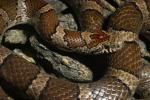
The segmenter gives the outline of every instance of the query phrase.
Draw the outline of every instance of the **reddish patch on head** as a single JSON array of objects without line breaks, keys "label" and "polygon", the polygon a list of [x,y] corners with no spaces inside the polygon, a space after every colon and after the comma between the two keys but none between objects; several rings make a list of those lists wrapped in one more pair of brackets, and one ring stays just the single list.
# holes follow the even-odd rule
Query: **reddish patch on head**
[{"label": "reddish patch on head", "polygon": [[99,32],[90,36],[91,37],[91,41],[88,45],[89,49],[90,48],[97,46],[98,44],[102,44],[101,43],[106,41],[109,40],[110,36],[107,34],[101,31],[102,32]]}]

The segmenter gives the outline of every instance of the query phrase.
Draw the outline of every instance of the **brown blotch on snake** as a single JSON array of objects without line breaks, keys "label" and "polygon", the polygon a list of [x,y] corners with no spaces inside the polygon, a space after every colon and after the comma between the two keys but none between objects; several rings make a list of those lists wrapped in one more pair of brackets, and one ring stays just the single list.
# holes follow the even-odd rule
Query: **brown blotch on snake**
[{"label": "brown blotch on snake", "polygon": [[[18,1],[16,0],[10,0],[12,1],[8,0],[1,0],[0,3],[0,10],[3,10],[8,14],[9,20],[15,20],[17,15],[17,10],[18,10],[16,5],[18,5]],[[1,11],[0,14],[1,16]],[[10,4],[10,2],[11,2],[11,3]]]},{"label": "brown blotch on snake", "polygon": [[[48,42],[50,44],[54,45],[58,48],[59,48],[72,52],[84,53],[89,54],[93,53],[93,54],[113,52],[121,48],[121,47],[124,43],[124,41],[131,41],[137,38],[137,36],[131,32],[124,32],[123,30],[124,35],[123,35],[119,32],[118,31],[115,37],[113,34],[115,32],[106,32],[102,30],[101,29],[103,21],[103,17],[101,13],[97,8],[98,7],[99,9],[100,5],[93,1],[91,2],[97,7],[95,8],[90,8],[89,9],[90,5],[82,5],[79,7],[85,6],[83,12],[82,10],[79,17],[84,16],[88,19],[81,21],[86,22],[80,25],[83,26],[84,31],[78,31],[74,33],[81,33],[81,38],[85,41],[80,41],[84,43],[79,43],[77,38],[79,38],[74,35],[69,34],[72,39],[76,44],[76,46],[79,45],[80,47],[73,48],[70,46],[68,46],[70,43],[64,39],[66,34],[64,30],[66,30],[65,29],[59,26],[59,23],[57,15],[55,11],[52,7],[52,6],[48,4],[41,0],[37,2],[36,2],[29,0],[21,1],[23,0],[16,0],[14,1],[18,3],[15,6],[12,2],[7,4],[13,8],[17,8],[15,15],[14,14],[14,13],[11,15],[16,16],[13,20],[9,21],[9,13],[8,11],[4,9],[2,10],[6,12],[1,12],[2,17],[3,17],[8,15],[8,18],[4,21],[8,22],[5,26],[2,33],[4,32],[11,27],[15,25],[20,24],[28,23],[34,25],[37,30],[44,41]],[[94,46],[90,46],[90,48],[87,46],[91,43],[95,45]],[[89,14],[89,13],[93,14],[90,16],[85,14]],[[84,44],[81,48],[80,44]],[[5,2],[11,2],[7,0],[6,0]],[[100,42],[96,40],[101,39]],[[87,1],[80,1],[83,2],[89,2]],[[109,48],[104,48],[106,47],[105,44]],[[2,2],[2,6],[6,6],[3,4]],[[86,15],[82,15],[82,12],[84,14]],[[98,36],[97,33],[101,35]],[[84,28],[87,28],[87,30],[85,29]]]},{"label": "brown blotch on snake", "polygon": [[[25,0],[26,6],[27,6],[27,10],[28,12],[27,13],[29,17],[35,16],[33,15],[40,9],[47,4],[46,2],[42,0],[38,0],[38,3],[37,0]],[[18,0],[14,0],[16,1]]]},{"label": "brown blotch on snake", "polygon": [[[45,73],[40,72],[40,69],[35,65],[31,64],[25,60],[20,57],[13,54],[4,57],[3,54],[0,58],[3,62],[0,69],[1,74],[0,77],[4,79],[12,85],[21,90],[26,92],[31,98],[37,99],[41,98],[42,99],[51,98],[49,97],[57,98],[61,98],[78,99],[76,98],[85,99],[98,99],[102,98],[109,99],[126,99],[133,95],[138,82],[137,74],[140,67],[139,58],[140,60],[140,54],[138,46],[134,43],[125,43],[125,47],[118,52],[111,55],[111,64],[112,69],[110,68],[108,72],[104,78],[96,82],[87,84],[77,84],[66,81],[51,78],[50,76]],[[29,12],[24,12],[28,14],[33,11],[31,10],[35,11],[35,8],[39,10],[35,16],[36,18],[32,20],[38,27],[42,37],[44,37],[43,40],[53,44],[57,44],[59,48],[60,47],[66,48],[72,50],[67,44],[64,40],[65,33],[64,29],[58,26],[58,20],[55,11],[47,6],[41,7],[46,3],[39,3],[43,1],[39,0],[34,6]],[[103,32],[99,32],[102,37],[97,37],[97,33],[87,32],[80,32],[82,37],[86,42],[82,44],[88,44],[94,42],[90,47],[95,46],[91,49],[88,48],[88,45],[84,45],[84,48],[77,47],[77,52],[95,52],[91,50],[99,50],[106,42],[106,45],[120,42],[128,41],[130,36],[124,39],[124,36],[122,36],[119,42],[118,39],[120,31],[116,36],[116,37],[112,35],[113,31],[109,33],[101,31]],[[122,10],[115,13],[116,15],[123,12],[127,14],[127,18],[133,16],[140,22],[133,27],[129,27],[130,25],[122,23],[122,22],[127,22],[125,18],[121,14],[118,18],[119,24],[123,30],[130,28],[132,28],[127,31],[138,32],[141,25],[142,17],[141,13],[138,9],[134,3],[130,3],[123,6]],[[116,57],[120,58],[119,54],[123,59],[117,59],[121,62],[117,64],[114,58]],[[122,32],[127,34],[125,35],[130,35],[134,41],[134,35],[129,34],[129,32]],[[60,92],[60,85],[64,89],[64,93]],[[50,90],[51,88],[55,89],[57,87],[56,92]],[[52,84],[56,82],[59,82],[63,84]],[[133,49],[133,52],[130,54],[129,50]],[[120,30],[116,24],[116,30]],[[74,39],[73,41],[77,43],[76,40],[78,41],[80,40]],[[28,0],[25,2],[23,1],[21,2],[27,4]],[[101,38],[103,41],[96,41]],[[115,23],[114,19],[111,23]],[[15,4],[14,7],[18,7]],[[30,17],[29,15],[24,17]],[[101,25],[100,23],[95,25]],[[3,48],[4,51],[7,48]],[[123,65],[119,64],[123,62]],[[84,27],[89,27],[88,25]],[[130,64],[126,66],[129,62]],[[15,71],[17,73],[12,73]],[[128,84],[131,82],[133,84]],[[50,20],[50,22],[46,21]],[[133,23],[129,23],[132,25]],[[96,51],[99,52],[101,51]],[[116,73],[118,74],[113,74]]]},{"label": "brown blotch on snake", "polygon": [[[132,96],[135,90],[136,85],[137,87],[138,79],[134,76],[127,72],[124,72],[124,68],[132,71],[130,68],[134,67],[134,63],[137,63],[136,69],[140,68],[140,63],[138,59],[141,57],[137,58],[136,56],[130,56],[130,53],[127,51],[130,50],[132,44],[132,48],[135,48],[135,52],[132,55],[135,53],[139,54],[138,47],[136,44],[128,43],[126,46],[122,51],[122,52],[126,52],[125,58],[130,57],[126,59],[134,59],[136,58],[138,60],[131,60],[134,61],[131,65],[131,67],[122,66],[122,71],[119,71],[119,75],[115,75],[112,73],[116,71],[116,67],[112,66],[113,70],[110,69],[108,74],[103,78],[98,81],[93,83],[81,84],[75,83],[71,83],[67,81],[62,80],[53,78],[49,75],[40,71],[40,70],[36,65],[32,64],[20,57],[16,55],[12,54],[9,54],[12,52],[8,52],[9,55],[3,59],[3,64],[1,65],[0,72],[0,77],[5,80],[13,86],[23,91],[26,91],[30,98],[38,100],[37,99],[39,98],[45,100],[50,99],[55,100],[56,97],[59,100],[67,98],[65,99],[69,100],[73,100],[78,98],[81,99],[91,99],[112,98],[117,100],[118,99],[126,98],[125,100],[131,96]],[[1,52],[6,50],[8,51],[5,47],[1,47]],[[0,57],[3,58],[5,57]],[[125,95],[120,95],[123,94]]]},{"label": "brown blotch on snake", "polygon": [[108,27],[112,27],[113,30],[120,30],[131,31],[135,33],[137,33],[141,30],[142,24],[143,19],[142,14],[138,7],[133,3],[127,3],[129,4],[125,4],[128,6],[124,6],[117,11],[119,13],[114,14],[110,20],[110,26]]}]

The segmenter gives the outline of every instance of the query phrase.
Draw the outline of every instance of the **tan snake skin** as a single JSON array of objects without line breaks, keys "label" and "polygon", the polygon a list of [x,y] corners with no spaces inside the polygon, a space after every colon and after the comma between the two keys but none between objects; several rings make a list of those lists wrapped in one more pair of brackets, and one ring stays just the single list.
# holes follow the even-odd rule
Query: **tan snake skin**
[{"label": "tan snake skin", "polygon": [[[44,100],[60,100],[64,99],[68,100],[81,99],[81,100],[88,99],[94,99],[98,100],[104,98],[108,100],[126,100],[132,96],[134,92],[138,82],[138,78],[135,75],[137,74],[130,74],[132,71],[132,73],[135,71],[129,70],[133,68],[138,70],[140,67],[140,53],[138,45],[134,43],[129,43],[123,48],[119,52],[112,54],[112,57],[116,57],[116,55],[120,55],[120,53],[127,53],[125,54],[129,56],[124,56],[123,60],[128,61],[129,63],[131,56],[134,62],[129,65],[130,66],[125,66],[120,69],[116,67],[114,67],[108,71],[108,74],[102,79],[96,82],[87,84],[79,84],[73,83],[59,79],[51,78],[48,74],[41,72],[37,66],[32,64],[20,57],[13,54],[9,54],[12,52],[7,49],[3,47],[0,48],[1,54],[1,60],[3,57],[3,62],[5,62],[1,65],[0,74],[1,72],[0,77],[4,79],[13,86],[17,88],[22,91],[27,91],[25,92],[29,95],[30,99],[34,99],[39,100],[37,99]],[[134,53],[132,54],[127,51],[130,50],[132,49]],[[115,61],[113,62],[112,60],[112,64],[116,62]],[[122,62],[122,59],[118,60]],[[123,72],[127,69],[129,69],[125,72]],[[5,56],[8,55],[7,57]]]},{"label": "tan snake skin", "polygon": [[[4,33],[9,28],[17,24],[28,23],[34,25],[37,30],[44,41],[53,45],[61,49],[66,49],[64,50],[70,51],[89,54],[97,54],[114,52],[110,56],[109,64],[110,66],[109,70],[103,78],[96,82],[84,84],[74,83],[60,79],[56,79],[47,74],[42,72],[36,65],[32,64],[20,57],[14,54],[9,50],[1,45],[0,50],[0,62],[1,66],[0,71],[0,77],[6,81],[12,86],[24,92],[28,95],[30,99],[41,100],[74,100],[78,99],[85,100],[94,100],[92,99],[101,100],[125,100],[129,99],[134,93],[139,81],[139,71],[141,68],[141,61],[140,48],[136,43],[137,35],[134,33],[138,33],[141,30],[143,21],[144,19],[142,10],[133,2],[126,3],[124,6],[115,12],[110,21],[109,32],[102,30],[103,16],[97,8],[101,5],[95,1],[97,0],[75,0],[77,1],[72,3],[78,6],[75,9],[79,10],[78,7],[82,8],[79,16],[80,26],[82,31],[74,31],[65,29],[60,26],[57,15],[54,9],[50,5],[45,2],[41,0],[38,1],[34,0],[11,0],[11,4],[9,0],[0,0],[0,33]],[[90,8],[92,5],[96,5],[94,9]],[[147,5],[149,0],[145,0]],[[85,17],[85,20],[81,19],[81,17]],[[92,14],[92,17],[87,15]],[[90,1],[90,5],[88,5]]]},{"label": "tan snake skin", "polygon": [[[71,52],[72,51],[82,53],[86,53],[95,54],[112,52],[117,50],[121,48],[125,40],[126,41],[132,41],[136,39],[138,37],[133,33],[132,32],[118,31],[106,32],[102,30],[99,30],[101,26],[101,19],[100,22],[95,22],[97,23],[95,27],[98,29],[93,31],[92,32],[90,27],[94,27],[93,22],[88,26],[82,25],[84,27],[89,29],[86,29],[91,31],[87,31],[83,29],[85,31],[75,31],[67,30],[58,25],[59,24],[57,16],[55,10],[48,4],[41,0],[37,2],[33,0],[14,0],[15,3],[10,5],[7,4],[8,0],[3,1],[3,0],[1,2],[2,7],[1,16],[2,14],[1,23],[1,29],[0,33],[6,32],[7,28],[8,28],[17,24],[26,23],[28,22],[34,24],[34,25],[40,33],[40,36],[46,41],[53,45],[54,45],[59,48],[64,49]],[[89,18],[87,19],[96,20],[102,18],[97,16],[102,15],[96,10],[92,10],[92,12],[89,8],[90,11],[85,11],[85,13],[92,13],[92,16],[84,16]],[[9,7],[12,10],[7,9],[6,11],[7,6],[10,6],[17,9],[14,9],[14,10]],[[16,12],[15,15],[12,16],[11,12]],[[82,20],[86,23],[87,21]],[[118,33],[114,35],[113,33]],[[9,15],[11,15],[11,19],[10,17]]]}]

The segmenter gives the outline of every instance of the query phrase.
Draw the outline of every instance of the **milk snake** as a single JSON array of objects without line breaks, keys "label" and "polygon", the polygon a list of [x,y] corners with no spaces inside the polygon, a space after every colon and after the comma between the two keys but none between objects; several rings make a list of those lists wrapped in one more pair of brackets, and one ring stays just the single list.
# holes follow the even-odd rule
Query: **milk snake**
[{"label": "milk snake", "polygon": [[[28,23],[35,26],[36,29],[43,40],[44,41],[53,45],[60,49],[71,52],[76,52],[86,54],[92,54],[111,53],[108,62],[110,67],[108,71],[104,77],[96,82],[83,84],[81,83],[74,83],[67,81],[55,78],[41,71],[36,65],[32,64],[20,57],[16,55],[11,51],[3,46],[0,47],[0,62],[1,66],[0,71],[0,77],[8,84],[23,92],[29,96],[31,100],[35,99],[46,100],[74,100],[78,99],[85,100],[127,100],[131,98],[134,94],[137,86],[139,82],[139,75],[141,68],[141,55],[140,48],[137,43],[138,38],[136,33],[147,30],[143,27],[143,24],[146,25],[148,21],[150,8],[150,4],[149,0],[128,1],[111,16],[107,31],[102,30],[102,26],[104,17],[101,11],[103,7],[101,0],[71,0],[73,1],[62,0],[68,5],[73,8],[80,24],[81,31],[75,31],[64,29],[59,24],[58,18],[56,13],[52,6],[41,0],[10,0],[0,0],[0,32],[2,34],[14,25]],[[9,98],[3,93],[5,92],[1,92],[2,96],[0,98],[5,100]]]}]

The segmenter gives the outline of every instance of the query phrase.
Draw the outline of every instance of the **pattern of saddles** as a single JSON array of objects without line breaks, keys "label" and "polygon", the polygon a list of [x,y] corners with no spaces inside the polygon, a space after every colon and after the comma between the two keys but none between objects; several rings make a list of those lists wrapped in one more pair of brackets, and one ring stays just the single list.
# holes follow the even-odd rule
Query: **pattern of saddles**
[{"label": "pattern of saddles", "polygon": [[1,66],[0,71],[0,77],[14,87],[20,90],[25,92],[31,99],[50,100],[60,100],[65,99],[70,100],[79,99],[83,100],[88,99],[93,99],[122,100],[126,100],[130,98],[134,93],[137,86],[139,82],[139,72],[141,68],[141,60],[140,49],[138,45],[135,41],[139,39],[138,38],[137,33],[142,29],[143,21],[148,20],[146,16],[149,16],[149,14],[144,12],[149,12],[149,0],[137,0],[137,2],[133,1],[126,3],[112,15],[108,28],[109,31],[102,30],[102,26],[104,18],[100,9],[102,4],[97,0],[69,0],[71,1],[62,0],[67,3],[72,2],[75,8],[73,8],[78,15],[81,31],[74,31],[65,29],[59,25],[58,17],[55,11],[50,4],[48,4],[42,0],[0,0],[0,33],[2,34],[14,25],[27,23],[33,25],[39,33],[43,40],[44,41],[61,49],[71,52],[75,52],[87,54],[93,54],[110,53],[109,69],[105,76],[97,82],[89,83],[85,84],[75,83],[59,79],[55,79],[48,74],[41,71],[36,65],[32,64],[20,57],[16,55],[6,48],[2,46],[0,48],[0,62]]}]

